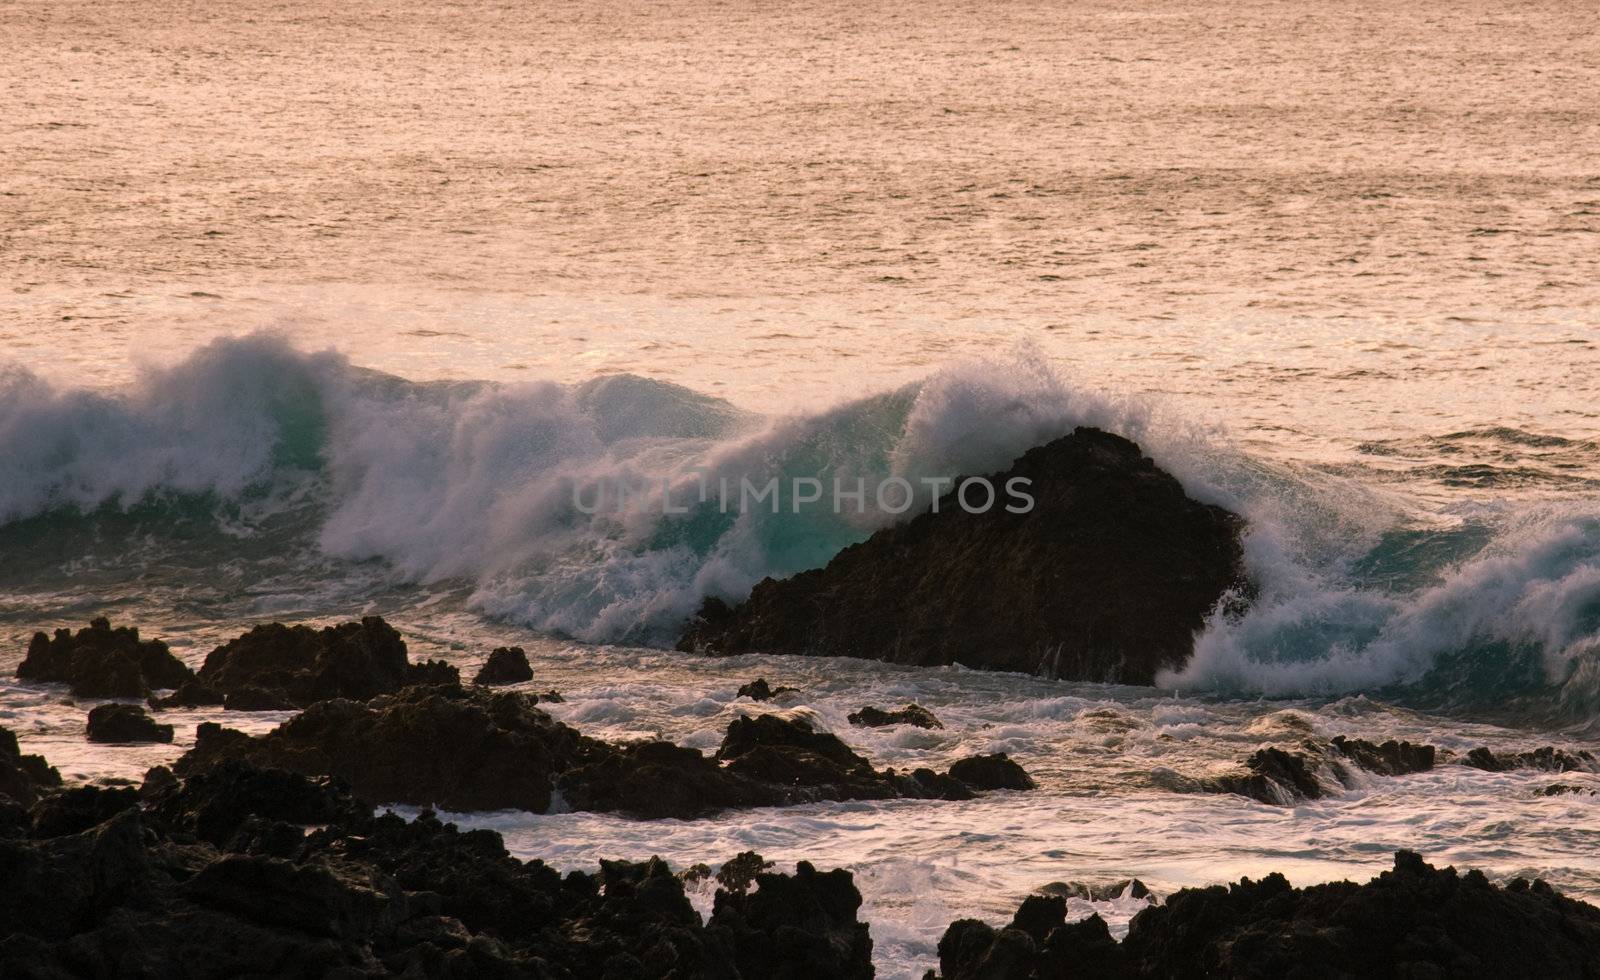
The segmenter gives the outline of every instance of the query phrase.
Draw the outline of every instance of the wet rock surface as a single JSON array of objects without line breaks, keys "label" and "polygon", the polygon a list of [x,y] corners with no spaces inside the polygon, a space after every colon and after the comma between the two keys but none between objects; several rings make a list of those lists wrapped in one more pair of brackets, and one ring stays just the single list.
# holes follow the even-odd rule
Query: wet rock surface
[{"label": "wet rock surface", "polygon": [[[781,580],[763,579],[737,607],[711,598],[681,636],[678,649],[716,654],[760,653],[850,656],[914,664],[947,664],[1044,674],[1068,679],[1150,684],[1159,670],[1183,664],[1192,651],[1193,635],[1227,594],[1248,595],[1237,515],[1190,499],[1175,479],[1155,466],[1133,442],[1099,430],[1081,427],[1069,435],[1028,451],[1007,470],[987,477],[999,500],[983,514],[965,511],[953,491],[939,502],[939,508],[879,532],[836,555],[825,567]],[[1035,502],[1025,514],[1008,512],[1004,487],[1020,478]]]},{"label": "wet rock surface", "polygon": [[86,721],[86,732],[88,741],[102,743],[170,743],[173,739],[174,729],[172,725],[157,723],[141,706],[117,703],[96,706],[88,714]]},{"label": "wet rock surface", "polygon": [[1433,746],[1389,739],[1381,743],[1337,735],[1326,742],[1308,737],[1299,745],[1287,749],[1269,745],[1249,755],[1238,770],[1195,781],[1191,789],[1239,794],[1272,805],[1290,805],[1302,800],[1314,800],[1354,787],[1358,782],[1357,770],[1387,778],[1428,771],[1440,764],[1451,763],[1492,772],[1530,769],[1557,773],[1578,772],[1600,772],[1600,762],[1591,752],[1546,746],[1531,750],[1495,752],[1486,747],[1477,748],[1458,758]]},{"label": "wet rock surface", "polygon": [[904,724],[926,729],[941,729],[945,727],[932,712],[918,704],[910,703],[900,709],[889,711],[872,706],[866,706],[848,715],[847,720],[853,725],[864,727],[883,727]]},{"label": "wet rock surface", "polygon": [[1478,872],[1434,868],[1413,852],[1399,851],[1392,869],[1364,884],[1341,882],[1296,889],[1281,874],[1225,886],[1182,890],[1133,917],[1126,939],[1117,944],[1098,916],[1066,924],[1064,899],[1028,898],[1009,927],[998,930],[975,919],[953,923],[938,944],[942,980],[1040,980],[1084,976],[1149,978],[1397,977],[1591,976],[1600,953],[1600,909],[1561,896],[1543,882],[1517,879],[1499,888]]},{"label": "wet rock surface", "polygon": [[1533,769],[1552,772],[1600,772],[1600,761],[1591,753],[1585,750],[1570,751],[1552,746],[1544,746],[1532,750],[1495,752],[1486,747],[1476,748],[1465,754],[1459,761],[1463,765],[1491,772],[1501,772],[1525,769]]},{"label": "wet rock surface", "polygon": [[1325,741],[1308,733],[1291,747],[1267,746],[1252,752],[1236,770],[1194,781],[1187,789],[1242,795],[1266,804],[1288,806],[1302,800],[1315,800],[1353,787],[1361,781],[1360,773],[1393,777],[1428,771],[1447,757],[1433,746],[1394,740],[1379,742],[1339,735]]},{"label": "wet rock surface", "polygon": [[361,620],[324,628],[276,623],[258,626],[209,653],[196,677],[205,688],[224,695],[226,708],[234,710],[286,710],[338,698],[363,701],[413,685],[458,684],[458,669],[441,661],[409,663],[406,645],[399,633],[379,617],[366,617]]},{"label": "wet rock surface", "polygon": [[872,977],[872,941],[857,915],[861,899],[847,871],[819,872],[803,861],[791,875],[770,871],[758,855],[740,856],[758,887],[718,892],[709,919],[694,911],[679,879],[663,861],[603,862],[596,872],[559,873],[538,861],[522,862],[508,855],[498,834],[485,830],[462,832],[426,811],[414,822],[375,813],[339,783],[233,762],[183,779],[163,777],[143,790],[83,787],[34,804],[31,825],[0,837],[0,921],[0,975],[26,977],[87,976],[283,976],[536,977],[563,980],[596,977]]},{"label": "wet rock surface", "polygon": [[473,683],[481,685],[500,685],[518,683],[533,680],[533,673],[525,652],[521,647],[503,647],[494,649],[473,679]]},{"label": "wet rock surface", "polygon": [[137,629],[126,627],[112,628],[107,618],[95,618],[88,627],[75,632],[59,629],[51,636],[41,632],[35,634],[15,675],[24,681],[68,683],[74,696],[84,698],[147,698],[152,690],[178,687],[194,679],[194,673],[170,652],[166,644],[158,640],[141,640]]}]

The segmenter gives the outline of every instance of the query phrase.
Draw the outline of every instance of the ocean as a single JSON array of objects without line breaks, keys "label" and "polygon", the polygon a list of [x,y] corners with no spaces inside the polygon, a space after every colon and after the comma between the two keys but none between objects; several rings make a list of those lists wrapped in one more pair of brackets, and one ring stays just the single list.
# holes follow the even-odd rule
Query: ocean
[{"label": "ocean", "polygon": [[[711,750],[740,711],[794,711],[836,732],[880,766],[944,765],[972,752],[1008,751],[1042,787],[968,801],[821,804],[652,823],[579,813],[455,815],[562,869],[659,854],[679,866],[754,849],[774,860],[851,868],[865,896],[880,977],[920,976],[953,918],[1007,919],[1022,896],[1047,882],[1139,878],[1158,892],[1280,870],[1298,885],[1380,871],[1400,846],[1499,878],[1537,874],[1574,897],[1600,901],[1600,813],[1587,795],[1538,796],[1557,776],[1446,766],[1285,808],[1174,787],[1296,733],[1410,739],[1453,750],[1593,746],[1600,735],[1600,180],[1594,12],[1561,5],[1143,4],[653,4],[604,13],[578,5],[244,4],[173,12],[138,3],[7,7],[9,78],[0,95],[0,723],[74,779],[131,779],[183,752],[203,719],[262,732],[287,715],[174,709],[174,745],[92,746],[81,738],[85,705],[10,678],[32,632],[107,617],[166,640],[191,665],[253,623],[386,617],[421,656],[475,668],[493,646],[523,645],[558,718],[603,738],[656,736]],[[989,472],[1080,424],[1130,436],[1194,496],[1246,516],[1246,562],[1261,591],[1246,615],[1209,624],[1188,664],[1146,689],[861,661],[672,653],[676,632],[708,594],[737,600],[759,579],[813,568],[897,517],[883,512],[664,510],[659,495],[710,477],[888,479]],[[944,730],[853,728],[849,711],[913,701],[934,710]],[[646,488],[626,506],[586,514],[573,489],[628,482]],[[735,697],[757,675],[801,693],[768,706]],[[1142,899],[1073,904],[1123,930]]]}]

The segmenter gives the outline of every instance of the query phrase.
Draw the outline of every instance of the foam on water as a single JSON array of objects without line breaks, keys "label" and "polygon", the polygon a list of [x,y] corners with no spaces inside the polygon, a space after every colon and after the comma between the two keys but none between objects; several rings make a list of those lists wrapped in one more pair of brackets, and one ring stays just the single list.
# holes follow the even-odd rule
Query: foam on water
[{"label": "foam on water", "polygon": [[[327,582],[357,575],[362,583],[466,590],[472,607],[493,618],[587,641],[665,645],[707,594],[738,600],[756,581],[822,565],[838,550],[897,518],[869,494],[861,507],[719,507],[714,487],[803,477],[846,486],[903,476],[928,500],[922,478],[997,471],[1029,447],[1088,423],[1130,435],[1199,498],[1236,509],[1248,517],[1247,560],[1262,596],[1242,618],[1214,617],[1186,668],[1163,677],[1164,687],[1290,696],[1379,691],[1459,706],[1507,704],[1589,725],[1600,693],[1600,513],[1588,499],[1505,498],[1429,508],[1385,481],[1252,457],[1234,448],[1224,432],[1175,415],[1163,402],[1102,392],[1072,381],[1027,347],[993,360],[961,362],[918,383],[806,414],[764,418],[678,386],[622,374],[579,384],[414,383],[357,368],[337,354],[302,354],[280,339],[260,335],[211,343],[177,366],[149,369],[138,382],[114,393],[57,388],[18,368],[0,377],[0,513],[20,562],[14,574],[23,593],[43,588],[89,556],[61,551],[64,539],[89,552],[158,554],[204,540],[231,553],[237,587],[272,581],[281,605],[303,608]],[[1515,450],[1552,443],[1517,431],[1474,434]],[[622,506],[585,507],[625,484],[636,489]],[[300,589],[284,590],[294,570],[306,563]]]}]

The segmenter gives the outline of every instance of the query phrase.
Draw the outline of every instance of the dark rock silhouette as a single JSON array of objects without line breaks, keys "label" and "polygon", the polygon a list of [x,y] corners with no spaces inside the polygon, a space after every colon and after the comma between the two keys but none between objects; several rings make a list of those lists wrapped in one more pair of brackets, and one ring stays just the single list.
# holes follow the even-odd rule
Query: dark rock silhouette
[{"label": "dark rock silhouette", "polygon": [[473,683],[483,685],[493,685],[510,684],[533,680],[533,672],[528,662],[525,651],[520,647],[501,647],[493,650],[483,666],[474,678]]},{"label": "dark rock silhouette", "polygon": [[1550,746],[1545,746],[1532,750],[1496,753],[1485,747],[1473,749],[1460,759],[1461,764],[1491,772],[1498,772],[1522,769],[1535,769],[1553,772],[1600,772],[1600,763],[1593,754],[1585,750],[1572,752]]},{"label": "dark rock silhouette", "polygon": [[1438,753],[1434,746],[1416,744],[1405,741],[1388,740],[1380,744],[1360,739],[1336,736],[1331,739],[1331,744],[1353,763],[1364,770],[1381,775],[1396,776],[1428,771],[1434,766]]},{"label": "dark rock silhouette", "polygon": [[[951,663],[1085,680],[1150,684],[1161,669],[1183,664],[1192,651],[1193,634],[1226,596],[1250,593],[1242,562],[1240,518],[1218,507],[1197,502],[1128,440],[1090,427],[1028,451],[1007,470],[988,477],[1001,501],[981,515],[965,512],[953,490],[931,511],[884,530],[836,555],[826,567],[781,580],[765,579],[736,608],[710,598],[679,640],[678,649],[718,654],[751,652],[851,656],[922,665]],[[1007,482],[1025,478],[1035,505],[1026,513],[1010,513],[1003,507]]]},{"label": "dark rock silhouette", "polygon": [[155,709],[207,707],[224,704],[226,696],[221,692],[208,687],[195,679],[181,684],[172,694],[165,698],[149,700],[150,706]]},{"label": "dark rock silhouette", "polygon": [[537,698],[523,694],[457,687],[411,687],[364,702],[342,699],[319,702],[258,739],[210,723],[199,726],[196,746],[175,764],[174,771],[183,777],[221,759],[236,758],[311,775],[344,777],[362,798],[463,810],[524,809],[540,813],[548,808],[555,774],[577,763],[581,736],[536,708]]},{"label": "dark rock silhouette", "polygon": [[141,706],[117,703],[96,706],[88,714],[86,725],[87,737],[90,742],[113,743],[143,743],[154,742],[167,743],[173,740],[173,725],[156,723]]},{"label": "dark rock silhouette", "polygon": [[85,698],[147,698],[153,689],[176,688],[195,677],[193,672],[172,654],[166,644],[158,640],[141,640],[137,629],[125,627],[113,629],[106,618],[95,618],[87,628],[73,632],[61,628],[51,637],[40,631],[34,635],[15,676],[26,681],[67,683],[75,696]]},{"label": "dark rock silhouette", "polygon": [[405,642],[394,628],[377,616],[320,629],[304,625],[288,626],[276,623],[256,627],[208,654],[197,676],[200,683],[226,697],[225,706],[232,710],[285,710],[337,698],[365,700],[411,685],[452,684],[460,682],[458,669],[441,661],[409,663]]},{"label": "dark rock silhouette", "polygon": [[1393,977],[1591,976],[1600,955],[1600,909],[1560,896],[1544,882],[1517,879],[1502,888],[1491,884],[1481,873],[1434,869],[1413,852],[1399,851],[1392,869],[1362,885],[1340,882],[1297,889],[1278,874],[1230,885],[1184,890],[1134,916],[1126,939],[1118,945],[1097,915],[1073,924],[1064,923],[1064,901],[1029,898],[1009,927],[999,930],[973,919],[953,923],[939,943],[940,975],[946,980],[1038,980],[1083,976],[1140,978]]},{"label": "dark rock silhouette", "polygon": [[772,873],[755,857],[759,889],[719,893],[709,920],[694,911],[679,879],[662,860],[602,862],[596,872],[559,874],[540,862],[513,859],[493,831],[460,831],[426,811],[414,821],[373,813],[341,784],[237,764],[137,791],[88,788],[52,804],[70,819],[48,818],[43,803],[35,805],[35,825],[50,832],[0,835],[0,923],[0,976],[232,976],[593,977],[871,977],[871,939],[856,914],[861,900],[847,872],[819,872],[803,862],[792,875]]},{"label": "dark rock silhouette", "polygon": [[864,727],[882,727],[901,724],[907,724],[926,729],[941,729],[945,727],[931,711],[915,703],[911,703],[898,710],[888,711],[872,706],[867,706],[847,716],[847,720],[853,725]]},{"label": "dark rock silhouette", "polygon": [[105,821],[118,813],[136,806],[139,801],[138,791],[128,787],[106,787],[87,785],[62,790],[41,798],[30,810],[30,836],[39,839],[57,837],[80,833]]},{"label": "dark rock silhouette", "polygon": [[703,816],[723,809],[785,805],[823,800],[890,799],[968,799],[1000,778],[1009,786],[1027,778],[1014,763],[982,764],[970,776],[974,783],[924,769],[909,774],[877,769],[831,733],[816,731],[803,722],[772,715],[735,719],[715,757],[664,741],[612,744],[585,736],[540,711],[536,695],[460,686],[407,688],[363,703],[340,699],[317,703],[265,735],[254,737],[210,722],[198,726],[196,746],[174,764],[175,774],[189,778],[227,760],[346,780],[360,797],[458,810],[522,809],[544,813],[558,787],[567,805],[576,810],[620,813],[644,819]]},{"label": "dark rock silhouette", "polygon": [[1036,783],[1019,764],[1009,758],[1005,752],[988,755],[973,756],[959,760],[952,765],[950,775],[976,790],[1031,790],[1036,788]]},{"label": "dark rock silhouette", "polygon": [[786,693],[796,693],[798,689],[791,687],[785,687],[771,688],[765,678],[759,678],[754,681],[743,685],[738,689],[737,697],[748,697],[756,701],[768,701]]},{"label": "dark rock silhouette", "polygon": [[24,808],[30,806],[42,795],[60,786],[62,781],[59,772],[41,756],[21,753],[15,734],[5,727],[0,727],[0,800],[9,800]]}]

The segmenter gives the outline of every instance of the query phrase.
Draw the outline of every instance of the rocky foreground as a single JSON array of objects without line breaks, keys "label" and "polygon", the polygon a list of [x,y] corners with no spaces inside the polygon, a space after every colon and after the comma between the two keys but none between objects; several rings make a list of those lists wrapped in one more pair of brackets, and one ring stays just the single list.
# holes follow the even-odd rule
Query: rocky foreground
[{"label": "rocky foreground", "polygon": [[1240,518],[1221,508],[1195,501],[1131,441],[1096,429],[1081,429],[1022,455],[1009,469],[986,478],[997,489],[1024,478],[1035,504],[1024,514],[997,505],[980,514],[965,511],[952,491],[936,509],[881,531],[836,555],[826,566],[782,580],[764,579],[739,606],[709,599],[677,643],[683,651],[848,656],[924,665],[960,663],[969,667],[1037,673],[1066,679],[1150,684],[1161,669],[1181,665],[1192,653],[1194,635],[1220,603],[1245,600],[1251,591],[1243,566]]},{"label": "rocky foreground", "polygon": [[[749,852],[722,864],[709,918],[690,905],[684,885],[711,877],[706,865],[674,870],[661,861],[602,861],[596,871],[559,873],[541,862],[512,858],[492,830],[461,831],[426,811],[413,821],[374,811],[339,778],[317,778],[236,759],[194,767],[184,776],[154,768],[139,788],[84,786],[63,790],[47,761],[19,753],[9,732],[0,731],[0,976],[24,978],[95,976],[225,977],[602,978],[872,978],[871,931],[858,917],[862,898],[847,870],[820,871],[805,861],[786,874]],[[1517,879],[1500,888],[1478,873],[1433,869],[1413,853],[1399,852],[1394,869],[1362,886],[1343,882],[1295,890],[1282,876],[1179,892],[1137,914],[1120,944],[1097,916],[1069,923],[1062,893],[1031,895],[1004,928],[969,919],[952,923],[937,946],[943,980],[1049,980],[1072,977],[1593,977],[1600,960],[1600,909],[1562,897],[1543,883]]]}]

